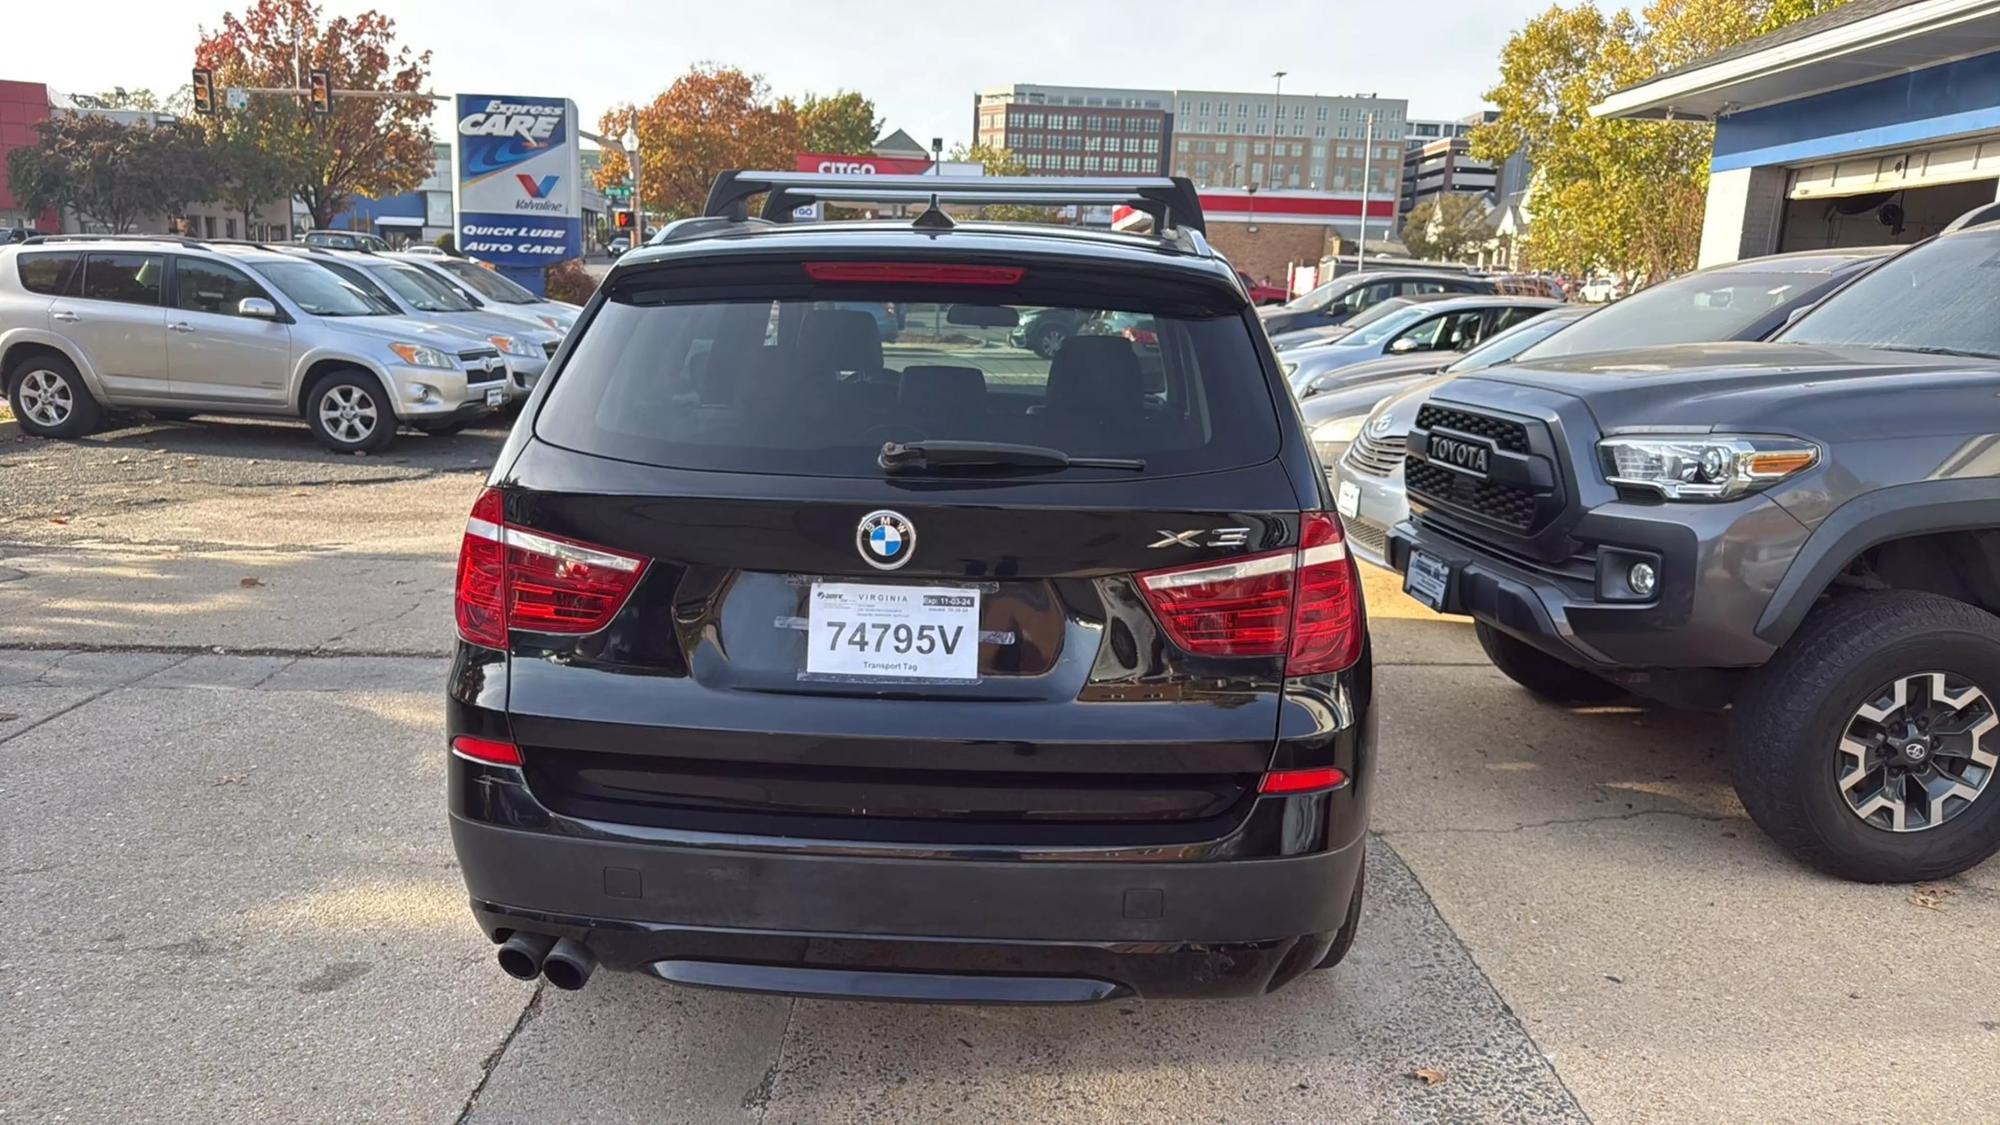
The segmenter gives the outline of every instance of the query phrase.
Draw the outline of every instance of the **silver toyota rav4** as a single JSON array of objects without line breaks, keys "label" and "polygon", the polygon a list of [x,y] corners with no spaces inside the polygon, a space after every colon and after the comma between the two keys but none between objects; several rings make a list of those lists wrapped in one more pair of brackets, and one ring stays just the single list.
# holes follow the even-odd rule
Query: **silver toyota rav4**
[{"label": "silver toyota rav4", "polygon": [[411,318],[468,332],[490,343],[502,353],[509,372],[509,398],[522,399],[536,385],[565,335],[531,316],[510,314],[497,306],[476,304],[473,297],[417,263],[377,253],[307,247],[294,251],[328,268],[378,300]]},{"label": "silver toyota rav4", "polygon": [[316,262],[257,246],[165,237],[49,236],[0,250],[0,382],[24,430],[37,435],[68,438],[90,433],[110,409],[144,409],[163,417],[228,414],[302,417],[323,445],[342,452],[378,451],[392,441],[399,423],[430,432],[451,432],[493,411],[508,400],[508,370],[498,350],[483,336],[406,317]]}]

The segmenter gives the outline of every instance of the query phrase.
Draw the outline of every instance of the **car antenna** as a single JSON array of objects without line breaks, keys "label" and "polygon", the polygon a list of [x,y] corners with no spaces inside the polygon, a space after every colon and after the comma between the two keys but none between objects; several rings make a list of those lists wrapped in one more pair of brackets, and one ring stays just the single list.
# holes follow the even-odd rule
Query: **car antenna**
[{"label": "car antenna", "polygon": [[915,218],[913,228],[920,230],[947,231],[955,228],[955,222],[940,208],[939,197],[936,193],[931,193],[927,209]]}]

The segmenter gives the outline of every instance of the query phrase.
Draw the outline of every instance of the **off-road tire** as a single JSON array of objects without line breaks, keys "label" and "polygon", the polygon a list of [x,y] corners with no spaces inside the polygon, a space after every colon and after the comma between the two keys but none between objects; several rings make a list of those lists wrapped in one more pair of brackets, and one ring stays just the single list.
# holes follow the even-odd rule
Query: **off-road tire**
[{"label": "off-road tire", "polygon": [[1617,699],[1625,694],[1622,688],[1589,672],[1563,662],[1482,622],[1475,622],[1475,632],[1481,647],[1498,670],[1537,697],[1560,704],[1600,703]]},{"label": "off-road tire", "polygon": [[[1841,741],[1860,706],[1885,684],[1926,672],[1941,672],[1968,680],[1992,701],[2000,702],[2000,617],[1952,598],[1912,590],[1849,593],[1815,609],[1775,658],[1750,676],[1735,700],[1728,741],[1736,791],[1754,821],[1782,847],[1802,862],[1838,877],[1867,882],[1908,882],[1944,878],[1974,866],[2000,851],[2000,778],[1993,778],[1966,807],[1921,831],[1896,832],[1864,822],[1840,791]],[[2000,730],[1985,736],[1983,745],[2000,751]]]}]

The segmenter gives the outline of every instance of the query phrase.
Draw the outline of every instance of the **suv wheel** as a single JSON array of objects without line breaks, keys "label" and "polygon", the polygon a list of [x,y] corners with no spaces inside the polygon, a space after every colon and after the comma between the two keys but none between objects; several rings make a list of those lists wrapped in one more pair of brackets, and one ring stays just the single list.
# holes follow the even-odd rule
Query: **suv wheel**
[{"label": "suv wheel", "polygon": [[1968,869],[2000,850],[2000,661],[2000,618],[1952,598],[1907,590],[1849,594],[1817,609],[1771,662],[1751,676],[1736,702],[1729,738],[1736,788],[1752,818],[1795,857],[1830,874],[1871,883],[1938,879]]},{"label": "suv wheel", "polygon": [[340,371],[327,374],[316,381],[306,396],[306,420],[317,438],[327,448],[342,452],[375,452],[385,447],[394,439],[397,420],[379,383],[372,375],[358,371]]},{"label": "suv wheel", "polygon": [[7,380],[7,397],[22,428],[33,435],[57,438],[77,438],[95,431],[102,420],[102,410],[85,386],[76,368],[66,357],[46,352],[32,354],[17,364]]},{"label": "suv wheel", "polygon": [[1619,698],[1625,693],[1620,687],[1591,673],[1568,664],[1481,622],[1475,622],[1475,631],[1481,647],[1499,671],[1533,694],[1548,701],[1565,704],[1605,702]]},{"label": "suv wheel", "polygon": [[1067,332],[1059,325],[1050,324],[1036,328],[1030,342],[1030,349],[1038,356],[1045,359],[1052,359],[1067,337]]}]

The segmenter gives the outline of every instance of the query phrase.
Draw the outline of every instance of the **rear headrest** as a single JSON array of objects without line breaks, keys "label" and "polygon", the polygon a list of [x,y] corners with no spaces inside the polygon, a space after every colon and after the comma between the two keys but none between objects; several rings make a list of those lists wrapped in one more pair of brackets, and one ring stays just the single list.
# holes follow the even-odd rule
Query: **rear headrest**
[{"label": "rear headrest", "polygon": [[817,371],[879,371],[883,365],[880,335],[875,319],[869,313],[853,310],[813,310],[808,312],[801,326],[798,348],[804,366]]},{"label": "rear headrest", "polygon": [[985,409],[987,392],[983,373],[978,368],[940,365],[915,365],[903,369],[898,400],[906,412],[941,416],[979,413]]},{"label": "rear headrest", "polygon": [[1144,404],[1143,378],[1137,357],[1129,340],[1114,336],[1071,336],[1062,343],[1050,367],[1044,409],[1048,413],[1075,411],[1114,412],[1137,409]]}]

